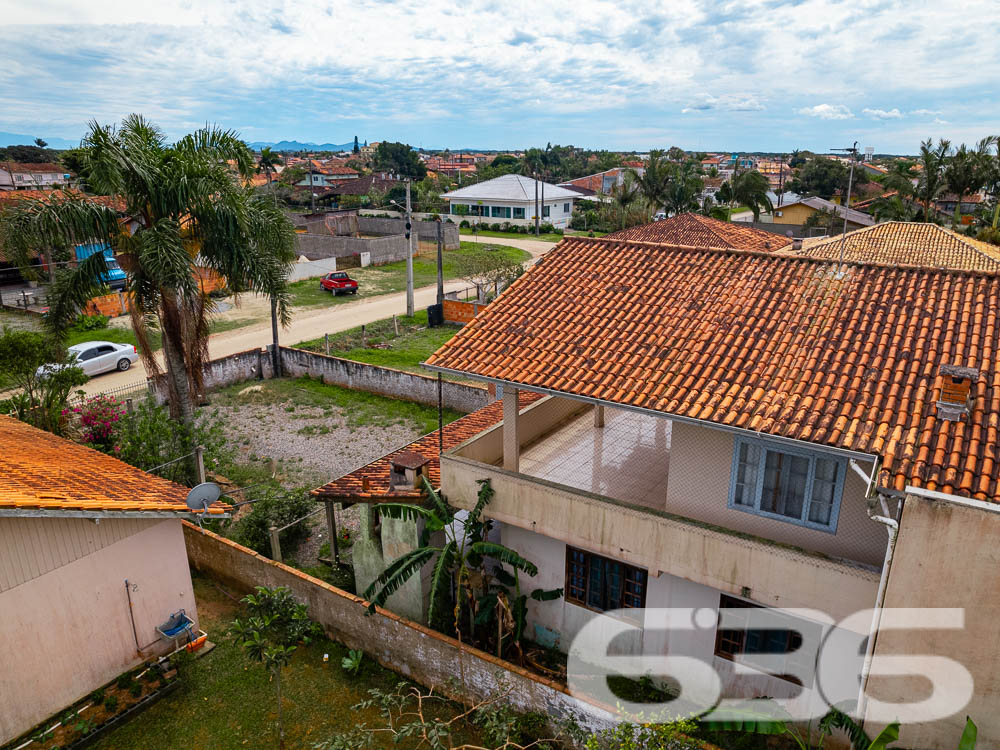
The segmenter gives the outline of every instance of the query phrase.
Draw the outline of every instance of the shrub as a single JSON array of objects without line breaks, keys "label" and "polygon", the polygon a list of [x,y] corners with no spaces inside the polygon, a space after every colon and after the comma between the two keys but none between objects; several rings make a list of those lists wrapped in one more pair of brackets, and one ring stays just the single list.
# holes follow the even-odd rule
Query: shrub
[{"label": "shrub", "polygon": [[91,702],[96,705],[100,705],[104,702],[106,695],[105,690],[102,688],[94,691],[91,695]]},{"label": "shrub", "polygon": [[131,696],[136,698],[140,696],[142,692],[142,684],[138,681],[134,681],[129,688],[129,692]]},{"label": "shrub", "polygon": [[108,452],[112,449],[115,429],[125,414],[125,408],[123,403],[115,398],[103,396],[96,396],[86,400],[81,406],[72,407],[67,411],[78,416],[80,424],[82,441],[104,452]]},{"label": "shrub", "polygon": [[119,701],[117,695],[111,694],[106,697],[103,703],[105,710],[111,713],[113,713],[117,711]]},{"label": "shrub", "polygon": [[81,332],[104,329],[108,327],[109,317],[101,314],[95,315],[87,315],[81,314],[76,319],[69,330]]},{"label": "shrub", "polygon": [[459,226],[461,228],[469,228],[471,225],[469,221],[464,219],[460,221]]},{"label": "shrub", "polygon": [[125,673],[116,678],[116,686],[120,689],[127,689],[131,685],[133,681],[133,677],[131,673]]},{"label": "shrub", "polygon": [[[230,539],[261,554],[270,555],[270,526],[280,527],[304,516],[315,509],[315,503],[303,492],[281,490],[272,488],[267,490],[263,498],[253,504],[251,512],[231,524],[227,534]],[[279,533],[279,538],[283,551],[294,548],[308,532],[305,524],[296,524]]]}]

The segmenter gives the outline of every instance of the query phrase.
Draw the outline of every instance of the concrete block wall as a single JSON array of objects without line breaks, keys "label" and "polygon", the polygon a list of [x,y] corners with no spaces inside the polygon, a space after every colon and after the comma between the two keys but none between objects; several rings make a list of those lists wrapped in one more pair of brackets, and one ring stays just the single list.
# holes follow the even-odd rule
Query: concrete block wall
[{"label": "concrete block wall", "polygon": [[[299,349],[281,347],[282,369],[286,375],[320,377],[327,383],[429,405],[437,405],[437,379],[419,374],[361,363]],[[443,402],[446,407],[469,414],[493,401],[486,388],[475,385],[444,380],[442,391]]]},{"label": "concrete block wall", "polygon": [[[380,218],[364,216],[358,216],[358,230],[363,234],[394,235],[405,234],[405,220],[400,218]],[[436,242],[437,232],[437,221],[413,221],[411,231],[416,233],[419,240]],[[460,236],[457,224],[442,222],[442,236],[445,250],[459,249],[460,244]]]},{"label": "concrete block wall", "polygon": [[326,258],[338,258],[370,253],[372,264],[376,265],[405,260],[407,253],[407,244],[404,236],[389,236],[370,238],[361,238],[323,234],[304,233],[296,235],[297,253],[306,257],[310,260],[318,260]]},{"label": "concrete block wall", "polygon": [[505,702],[518,712],[541,711],[554,718],[574,716],[585,729],[596,731],[613,725],[613,717],[601,707],[577,701],[561,685],[383,609],[370,616],[364,600],[283,564],[275,562],[218,535],[185,522],[184,532],[189,562],[193,567],[241,593],[251,591],[254,586],[287,586],[295,598],[308,606],[310,617],[323,627],[328,636],[352,648],[360,649],[385,667],[457,700],[481,701],[495,696],[500,678],[510,690]]}]

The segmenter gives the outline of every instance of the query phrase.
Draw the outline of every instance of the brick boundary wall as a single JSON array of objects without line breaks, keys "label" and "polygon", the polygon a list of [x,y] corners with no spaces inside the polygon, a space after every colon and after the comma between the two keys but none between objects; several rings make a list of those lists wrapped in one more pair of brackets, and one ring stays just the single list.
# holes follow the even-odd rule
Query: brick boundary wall
[{"label": "brick boundary wall", "polygon": [[462,325],[471,322],[481,307],[485,307],[485,305],[477,302],[471,302],[456,300],[445,299],[443,302],[443,313],[445,321],[451,323],[457,323]]},{"label": "brick boundary wall", "polygon": [[[329,637],[353,649],[360,649],[383,666],[455,700],[481,701],[495,695],[499,675],[510,689],[507,703],[519,712],[538,711],[555,718],[572,716],[589,732],[613,726],[614,716],[598,706],[582,702],[572,697],[564,686],[383,609],[379,608],[374,615],[366,615],[366,601],[288,566],[271,560],[216,534],[184,521],[184,536],[190,566],[241,592],[251,592],[255,586],[287,586],[296,599],[308,605],[310,617],[321,625]],[[460,680],[464,671],[464,690]]]},{"label": "brick boundary wall", "polygon": [[[381,218],[366,216],[358,216],[358,230],[363,234],[399,235],[405,233],[405,220],[401,218]],[[416,234],[419,240],[432,242],[436,242],[437,230],[437,221],[426,221],[414,220],[412,224],[412,229]],[[460,248],[460,233],[456,224],[442,222],[442,236],[444,249],[453,250]]]}]

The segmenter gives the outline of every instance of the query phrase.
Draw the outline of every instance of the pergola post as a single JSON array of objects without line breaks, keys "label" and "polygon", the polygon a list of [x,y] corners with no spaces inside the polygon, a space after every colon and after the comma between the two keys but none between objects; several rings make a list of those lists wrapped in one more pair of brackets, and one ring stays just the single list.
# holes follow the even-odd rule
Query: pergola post
[{"label": "pergola post", "polygon": [[595,404],[594,409],[594,428],[603,428],[605,424],[605,412],[603,404]]},{"label": "pergola post", "polygon": [[519,453],[520,445],[518,425],[519,417],[518,399],[519,393],[518,389],[505,385],[503,391],[503,469],[515,472],[519,471]]}]

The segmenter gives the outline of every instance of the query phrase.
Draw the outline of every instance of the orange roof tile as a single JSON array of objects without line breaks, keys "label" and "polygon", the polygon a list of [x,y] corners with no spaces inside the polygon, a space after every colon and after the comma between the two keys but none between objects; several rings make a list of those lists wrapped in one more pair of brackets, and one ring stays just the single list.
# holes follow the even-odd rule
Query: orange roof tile
[{"label": "orange roof tile", "polygon": [[[83,510],[118,511],[144,511],[166,513],[189,513],[186,503],[187,488],[136,468],[108,455],[49,433],[7,416],[0,415],[0,514],[5,509],[45,510],[56,516],[61,511]],[[219,514],[228,510],[227,504],[217,501],[209,509],[210,514]]]},{"label": "orange roof tile", "polygon": [[[888,222],[849,232],[844,237],[844,259],[852,262],[989,272],[1000,271],[1000,247],[952,232],[935,224],[911,222]],[[811,242],[807,240],[795,254],[806,257],[836,260],[840,258],[841,236]]]},{"label": "orange roof tile", "polygon": [[676,245],[754,250],[769,250],[781,248],[791,243],[791,239],[778,234],[735,223],[723,221],[692,213],[683,213],[667,219],[629,228],[611,233],[606,238],[621,241],[634,241],[664,243]]},{"label": "orange roof tile", "polygon": [[[836,263],[775,253],[687,248],[576,237],[563,240],[426,361],[429,366],[522,385],[830,446],[881,457],[880,485],[900,489],[909,485],[1000,502],[1000,464],[994,457],[1000,430],[1000,275],[868,264],[848,264],[840,274]],[[937,374],[944,364],[978,368],[980,376],[971,389],[969,414],[954,422],[939,419],[936,404],[942,389]]]},{"label": "orange roof tile", "polygon": [[[435,488],[440,486],[439,440],[437,430],[416,441],[312,491],[313,495],[320,498],[346,498],[358,501],[397,500],[401,498],[418,498],[424,495],[420,489],[393,490],[390,480],[391,465],[396,458],[408,454],[416,454],[427,459],[426,469],[428,479]],[[495,402],[445,426],[442,443],[446,451],[502,421],[502,401]],[[519,405],[522,409],[539,399],[541,395],[522,391],[519,395]]]}]

